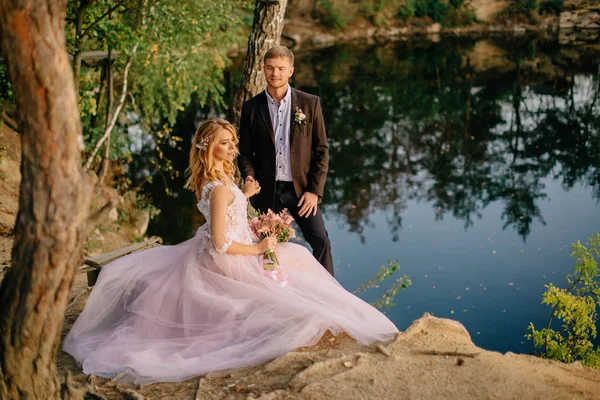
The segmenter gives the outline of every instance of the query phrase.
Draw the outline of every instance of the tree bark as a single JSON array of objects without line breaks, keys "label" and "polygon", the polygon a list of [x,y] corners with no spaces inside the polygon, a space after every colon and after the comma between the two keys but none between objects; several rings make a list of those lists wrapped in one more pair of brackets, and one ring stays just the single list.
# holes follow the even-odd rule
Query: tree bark
[{"label": "tree bark", "polygon": [[82,171],[80,155],[82,138],[72,70],[66,53],[64,31],[66,0],[15,0],[0,2],[0,33],[22,126],[22,153],[20,197],[11,267],[0,287],[0,399],[54,399],[62,397],[55,362],[55,355],[75,271],[80,262],[94,181],[93,175]]},{"label": "tree bark", "polygon": [[82,44],[84,38],[82,33],[83,29],[83,21],[87,10],[91,4],[89,0],[81,0],[77,8],[75,19],[75,51],[73,63],[73,71],[75,78],[74,82],[76,95],[78,95],[79,82],[80,78],[81,71],[82,57],[83,49],[82,51],[83,42]]},{"label": "tree bark", "polygon": [[239,126],[242,104],[257,94],[266,87],[266,82],[262,68],[263,64],[263,58],[268,49],[279,44],[284,24],[284,17],[288,0],[257,0],[254,15],[253,25],[248,42],[248,47],[241,84],[234,97],[233,103],[230,114],[230,118],[236,128]]},{"label": "tree bark", "polygon": [[[112,65],[112,49],[109,48],[108,56],[108,60],[106,68],[107,80],[107,103],[105,125],[105,131],[109,126],[112,118],[112,114],[114,103],[114,79]],[[101,183],[105,180],[110,162],[109,158],[110,152],[110,135],[106,138],[105,144],[103,158],[99,175],[99,183]]]}]

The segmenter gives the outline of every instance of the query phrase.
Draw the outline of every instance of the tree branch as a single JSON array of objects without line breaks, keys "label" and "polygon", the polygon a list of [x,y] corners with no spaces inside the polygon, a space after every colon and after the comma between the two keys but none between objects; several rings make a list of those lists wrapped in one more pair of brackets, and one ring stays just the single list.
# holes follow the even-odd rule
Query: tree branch
[{"label": "tree branch", "polygon": [[121,96],[118,104],[112,116],[110,123],[107,127],[103,136],[97,143],[92,152],[85,165],[85,169],[89,170],[96,154],[102,145],[102,144],[110,135],[115,125],[126,98],[127,92],[127,87],[128,75],[131,64],[137,50],[139,43],[136,43],[132,49],[132,53],[128,60],[124,70],[123,82],[123,86]]},{"label": "tree branch", "polygon": [[83,39],[88,33],[91,29],[119,7],[122,6],[125,1],[126,0],[122,0],[116,4],[108,10],[101,16],[96,20],[89,25],[80,35],[79,40]]}]

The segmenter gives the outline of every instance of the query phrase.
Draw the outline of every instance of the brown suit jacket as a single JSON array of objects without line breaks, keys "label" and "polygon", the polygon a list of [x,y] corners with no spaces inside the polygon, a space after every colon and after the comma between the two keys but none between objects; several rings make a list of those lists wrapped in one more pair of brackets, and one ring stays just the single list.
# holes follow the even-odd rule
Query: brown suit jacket
[{"label": "brown suit jacket", "polygon": [[[319,200],[323,195],[328,166],[329,154],[324,122],[319,97],[292,88],[290,118],[290,151],[293,182],[296,193],[299,198],[306,191],[319,195]],[[250,199],[254,207],[263,211],[273,207],[275,188],[276,151],[274,131],[271,122],[266,95],[264,91],[243,104],[242,108],[239,132],[240,139],[239,148],[238,164],[243,180],[248,176],[254,177],[261,185],[261,192]],[[295,122],[296,106],[306,115],[305,124]]]}]

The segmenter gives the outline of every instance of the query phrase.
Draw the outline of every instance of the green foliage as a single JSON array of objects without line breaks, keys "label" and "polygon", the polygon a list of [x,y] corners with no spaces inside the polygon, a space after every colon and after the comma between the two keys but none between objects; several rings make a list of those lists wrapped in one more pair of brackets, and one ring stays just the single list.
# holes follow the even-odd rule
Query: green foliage
[{"label": "green foliage", "polygon": [[449,9],[450,5],[442,0],[415,0],[415,16],[420,17],[424,17],[428,16],[437,22],[442,22],[446,16]]},{"label": "green foliage", "polygon": [[365,16],[370,22],[376,26],[381,26],[385,22],[385,18],[384,11],[386,2],[383,0],[375,0],[375,2],[370,1],[362,3],[362,11]]},{"label": "green foliage", "polygon": [[405,0],[398,8],[396,13],[397,17],[403,20],[408,20],[414,17],[415,13],[415,0]]},{"label": "green foliage", "polygon": [[564,0],[545,0],[539,5],[540,12],[559,14],[563,11],[564,7]]},{"label": "green foliage", "polygon": [[450,7],[447,13],[444,21],[444,25],[449,26],[463,26],[470,25],[477,21],[476,16],[474,11],[470,8],[462,8],[458,9]]},{"label": "green foliage", "polygon": [[529,15],[537,10],[538,4],[538,0],[514,0],[517,6],[528,15]]},{"label": "green foliage", "polygon": [[[392,284],[383,294],[379,299],[372,303],[373,306],[379,309],[390,308],[395,306],[394,299],[399,291],[407,288],[412,283],[406,274],[395,280]],[[364,292],[369,289],[378,288],[382,282],[393,276],[394,274],[400,267],[397,259],[393,261],[388,259],[388,266],[382,266],[375,277],[361,284],[353,293],[356,294]]]},{"label": "green foliage", "polygon": [[[534,352],[542,357],[568,363],[581,360],[584,365],[600,368],[600,348],[594,350],[591,340],[597,336],[597,308],[600,304],[600,285],[597,261],[600,256],[600,234],[597,233],[588,240],[587,247],[579,242],[572,244],[572,256],[575,260],[575,273],[567,275],[567,288],[558,288],[552,284],[546,285],[547,289],[543,296],[542,303],[553,307],[547,326],[538,331],[531,322],[528,328],[532,333],[526,335],[527,339],[533,340]],[[551,326],[556,318],[560,323],[560,327],[556,330]]]},{"label": "green foliage", "polygon": [[9,77],[7,65],[4,58],[0,56],[0,104],[7,102],[14,103],[14,97],[11,83]]},{"label": "green foliage", "polygon": [[451,6],[457,9],[461,7],[463,4],[465,0],[450,0],[450,4],[453,5]]},{"label": "green foliage", "polygon": [[[80,12],[83,2],[68,1],[66,34],[69,52],[73,54],[86,51],[103,52],[113,51],[114,103],[119,101],[123,84],[123,72],[128,60],[132,58],[127,85],[127,98],[111,138],[110,159],[125,157],[128,150],[127,128],[136,124],[145,136],[156,135],[155,142],[157,150],[155,168],[171,174],[173,169],[168,162],[163,162],[160,146],[179,146],[180,139],[170,135],[170,128],[185,104],[189,103],[192,93],[204,105],[210,97],[217,105],[221,104],[224,91],[222,71],[231,63],[226,55],[232,44],[245,40],[238,13],[246,13],[246,7],[238,0],[196,0],[149,2],[138,0],[101,0],[87,3],[84,12]],[[84,62],[79,77],[79,100],[85,144],[89,153],[104,132],[107,110],[107,77],[103,70],[109,59],[105,58],[98,61]],[[82,30],[77,34],[75,23],[77,15],[81,15]]]},{"label": "green foliage", "polygon": [[345,27],[347,23],[347,21],[341,13],[340,11],[335,8],[330,0],[320,0],[320,7],[323,11],[321,17],[322,22],[327,26],[336,29],[341,29]]}]

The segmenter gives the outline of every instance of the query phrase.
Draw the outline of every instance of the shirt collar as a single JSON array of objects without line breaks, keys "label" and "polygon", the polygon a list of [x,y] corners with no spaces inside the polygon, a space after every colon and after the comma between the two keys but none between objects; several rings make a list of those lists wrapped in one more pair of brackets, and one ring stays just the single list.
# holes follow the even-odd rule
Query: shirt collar
[{"label": "shirt collar", "polygon": [[[282,103],[289,103],[291,100],[291,93],[292,89],[291,85],[288,84],[288,89],[283,99],[282,98]],[[265,89],[265,93],[269,101],[274,104],[277,104],[273,98],[272,98],[268,92],[268,85]]]}]

